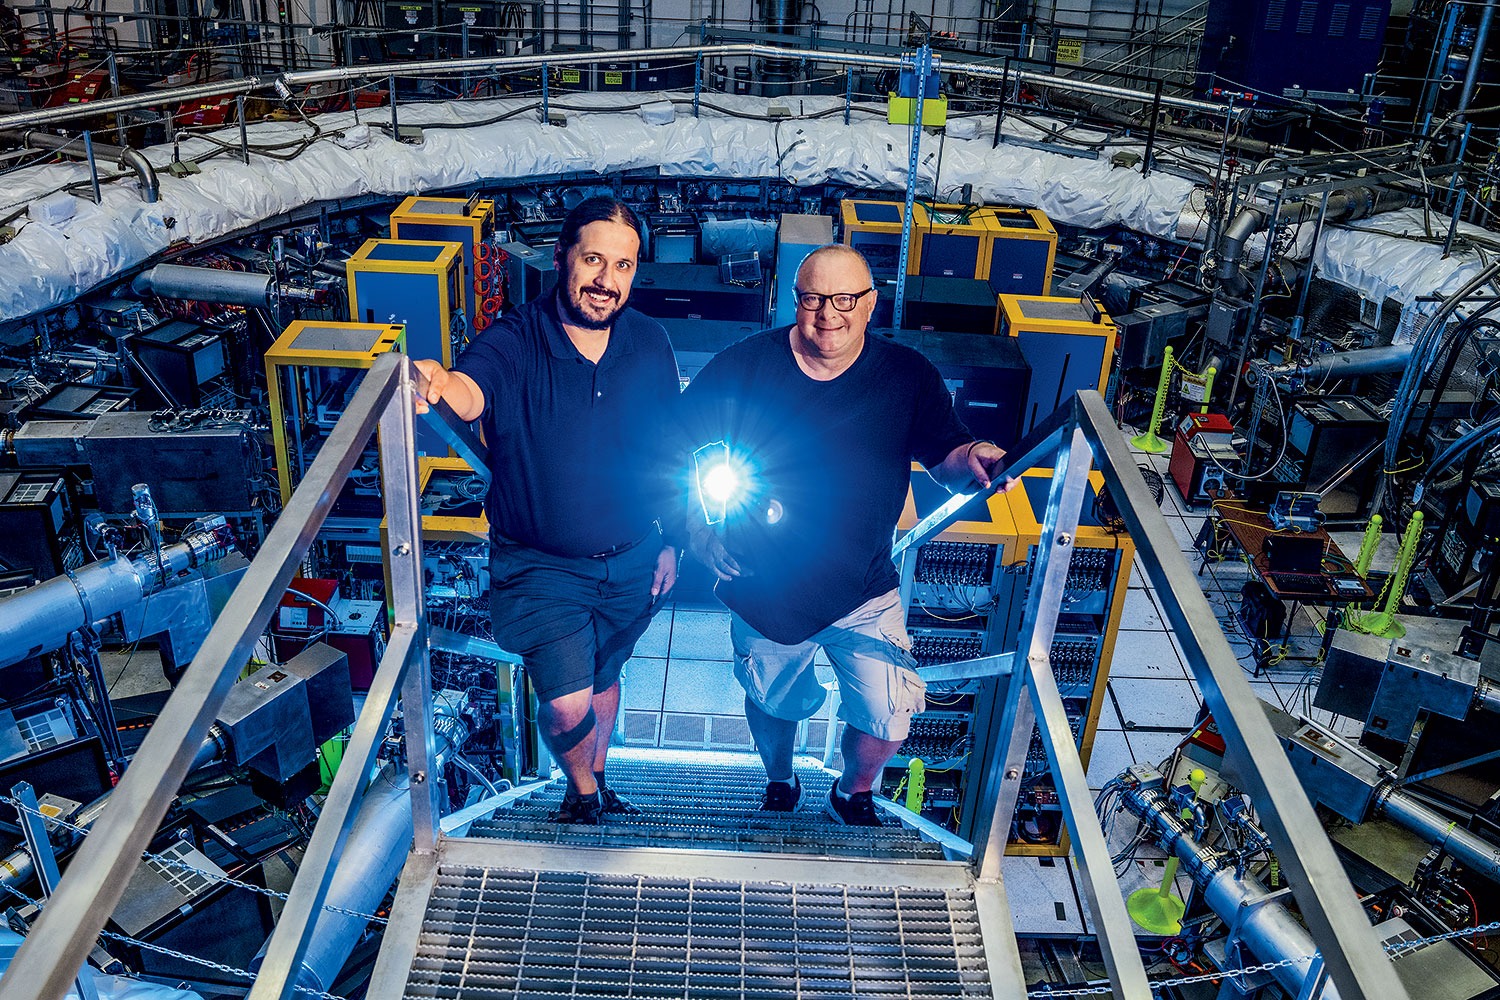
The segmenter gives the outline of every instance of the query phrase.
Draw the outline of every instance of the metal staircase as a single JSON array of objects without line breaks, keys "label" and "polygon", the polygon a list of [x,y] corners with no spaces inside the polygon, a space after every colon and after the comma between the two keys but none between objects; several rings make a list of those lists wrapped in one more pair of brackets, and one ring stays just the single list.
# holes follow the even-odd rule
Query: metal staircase
[{"label": "metal staircase", "polygon": [[913,827],[899,823],[895,813],[881,829],[837,826],[822,812],[834,775],[808,758],[795,766],[803,791],[797,811],[771,814],[759,809],[765,776],[758,757],[750,754],[678,752],[623,749],[611,754],[608,785],[640,809],[640,814],[612,816],[601,826],[569,826],[549,822],[548,815],[559,806],[565,789],[562,779],[532,786],[532,792],[490,818],[477,821],[469,828],[469,837],[597,847],[661,847],[897,860],[945,860],[941,844],[925,838]]},{"label": "metal staircase", "polygon": [[[324,916],[324,903],[397,707],[402,713],[414,835],[367,996],[538,1000],[562,997],[699,998],[978,997],[1017,1000],[1027,994],[1000,865],[1035,725],[1054,771],[1076,865],[1115,997],[1149,1000],[1148,983],[1048,656],[1091,466],[1101,470],[1236,767],[1265,825],[1318,956],[1300,997],[1316,997],[1325,971],[1341,1000],[1407,1000],[1273,731],[1098,394],[1082,393],[1043,422],[1008,456],[1010,477],[1038,465],[1054,469],[1043,531],[1016,652],[941,667],[947,679],[986,678],[1000,686],[992,753],[969,764],[977,789],[976,834],[968,861],[941,860],[910,831],[835,831],[816,816],[826,779],[809,773],[804,809],[780,820],[748,815],[757,792],[748,765],[611,773],[616,786],[646,802],[652,787],[664,793],[648,812],[592,831],[593,844],[537,822],[555,788],[499,796],[483,809],[512,808],[483,828],[495,836],[456,836],[477,820],[474,807],[441,823],[417,500],[412,377],[408,359],[391,353],[373,364],[127,770],[6,974],[5,1000],[56,1000],[65,995],[135,870],[223,703],[366,443],[379,426],[392,634],[252,989],[249,1000],[297,996],[299,970]],[[972,497],[955,497],[901,538],[893,549],[909,589],[917,548],[948,525]],[[459,454],[474,455],[475,443],[447,430]]]},{"label": "metal staircase", "polygon": [[[832,776],[812,762],[798,763],[804,794],[798,810],[780,815],[757,812],[765,773],[752,755],[623,752],[610,766],[609,784],[641,809],[640,815],[615,816],[599,827],[558,826],[545,819],[562,795],[559,783],[550,783],[492,819],[475,823],[467,841],[446,841],[443,847],[473,860],[437,865],[402,990],[380,994],[457,1000],[554,996],[633,998],[727,997],[735,1000],[873,996],[971,998],[999,996],[992,987],[972,879],[966,865],[942,861],[942,848],[897,822],[878,829],[840,828],[821,813]],[[386,948],[401,948],[393,927]]]}]

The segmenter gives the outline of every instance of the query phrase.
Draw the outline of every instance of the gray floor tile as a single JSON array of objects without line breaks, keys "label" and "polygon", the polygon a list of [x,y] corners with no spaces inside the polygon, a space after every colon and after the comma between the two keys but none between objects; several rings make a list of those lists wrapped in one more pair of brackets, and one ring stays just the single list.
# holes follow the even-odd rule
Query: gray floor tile
[{"label": "gray floor tile", "polygon": [[1199,699],[1190,683],[1185,678],[1180,680],[1154,679],[1128,679],[1112,680],[1109,685],[1119,706],[1125,729],[1148,728],[1187,728],[1194,721],[1199,705]]},{"label": "gray floor tile", "polygon": [[672,630],[673,610],[669,607],[658,612],[636,645],[634,652],[635,656],[665,658],[669,653],[669,646]]},{"label": "gray floor tile", "polygon": [[625,709],[658,712],[662,709],[667,666],[667,659],[661,658],[636,656],[627,661],[622,672],[621,683],[621,693],[622,705]]},{"label": "gray floor tile", "polygon": [[1171,637],[1165,632],[1127,632],[1122,630],[1118,635],[1110,670],[1111,678],[1120,678],[1122,683],[1127,683],[1126,679],[1154,679],[1183,680],[1187,675]]},{"label": "gray floor tile", "polygon": [[713,660],[729,661],[734,657],[729,636],[729,612],[685,611],[674,612],[670,652],[672,659]]},{"label": "gray floor tile", "polygon": [[1154,599],[1146,589],[1132,589],[1127,591],[1122,615],[1121,630],[1142,631],[1161,631],[1166,629]]},{"label": "gray floor tile", "polygon": [[1090,789],[1098,790],[1106,782],[1128,767],[1133,763],[1129,745],[1123,732],[1115,731],[1100,731],[1096,733],[1087,772],[1088,782]]},{"label": "gray floor tile", "polygon": [[1137,732],[1125,733],[1135,763],[1159,767],[1173,753],[1183,737],[1183,733],[1175,732]]},{"label": "gray floor tile", "polygon": [[733,715],[743,714],[743,690],[733,676],[731,663],[720,661],[685,659],[674,656],[668,663],[665,684],[665,709],[670,712]]}]

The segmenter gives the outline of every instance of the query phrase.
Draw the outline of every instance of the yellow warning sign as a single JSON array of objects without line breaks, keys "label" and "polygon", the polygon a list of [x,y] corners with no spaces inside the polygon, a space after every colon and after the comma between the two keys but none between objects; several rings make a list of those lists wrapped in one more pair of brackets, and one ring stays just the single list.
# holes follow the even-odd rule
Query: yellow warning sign
[{"label": "yellow warning sign", "polygon": [[1060,37],[1057,42],[1056,59],[1058,63],[1078,64],[1082,63],[1083,38]]}]

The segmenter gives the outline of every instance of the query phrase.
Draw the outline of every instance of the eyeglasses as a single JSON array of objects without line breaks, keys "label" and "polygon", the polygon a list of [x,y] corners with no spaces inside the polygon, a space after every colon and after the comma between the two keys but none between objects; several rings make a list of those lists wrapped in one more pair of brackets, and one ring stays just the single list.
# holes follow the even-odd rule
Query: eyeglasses
[{"label": "eyeglasses", "polygon": [[875,289],[869,288],[857,293],[836,293],[828,295],[798,290],[794,291],[800,308],[815,312],[821,310],[825,302],[831,301],[836,311],[847,313],[852,311],[860,299]]}]

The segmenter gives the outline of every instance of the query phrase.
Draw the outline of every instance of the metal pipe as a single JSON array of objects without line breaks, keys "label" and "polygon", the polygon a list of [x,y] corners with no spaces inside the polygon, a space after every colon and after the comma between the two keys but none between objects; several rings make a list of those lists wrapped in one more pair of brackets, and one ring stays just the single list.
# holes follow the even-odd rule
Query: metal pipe
[{"label": "metal pipe", "polygon": [[161,550],[159,563],[155,552],[128,558],[123,557],[95,562],[0,600],[0,668],[63,647],[71,633],[130,608],[161,589],[184,570],[204,565],[223,557],[229,550],[226,543],[214,532],[200,532]]},{"label": "metal pipe", "polygon": [[[600,53],[560,53],[447,60],[441,63],[417,62],[341,67],[285,73],[276,78],[257,76],[108,99],[83,104],[31,110],[0,116],[0,131],[31,128],[82,117],[171,105],[204,98],[254,93],[323,82],[356,80],[380,76],[423,77],[501,72],[551,65],[589,64],[602,61],[681,58],[685,60],[701,56],[755,56],[776,59],[805,59],[813,52],[820,63],[899,69],[902,65],[901,57],[743,43],[615,51]],[[1153,92],[1028,71],[1011,70],[1011,78],[1017,82],[1149,105],[1155,101]],[[1162,98],[1162,106],[1215,115],[1226,113],[1226,105],[1167,95]],[[950,73],[999,79],[1004,72],[1003,67],[982,63],[943,63]]]},{"label": "metal pipe", "polygon": [[137,294],[153,293],[164,297],[268,309],[271,302],[274,277],[266,273],[230,271],[170,264],[160,264],[138,275],[131,286]]},{"label": "metal pipe", "polygon": [[1448,853],[1467,867],[1493,882],[1500,883],[1500,847],[1458,826],[1449,818],[1426,806],[1408,793],[1392,785],[1382,793],[1376,807],[1379,812],[1394,822],[1417,835],[1432,845]]},{"label": "metal pipe", "polygon": [[1414,346],[1409,343],[1341,352],[1328,352],[1307,362],[1268,368],[1265,373],[1275,378],[1290,378],[1303,383],[1325,379],[1344,379],[1400,371],[1410,362]]},{"label": "metal pipe", "polygon": [[[393,762],[386,764],[367,790],[329,886],[324,906],[328,907],[321,912],[296,977],[296,985],[320,992],[328,991],[370,922],[354,913],[372,913],[396,879],[405,862],[413,835],[412,810],[408,776],[404,768]],[[269,946],[269,938],[251,963],[250,971],[259,971]]]},{"label": "metal pipe", "polygon": [[1454,117],[1455,122],[1462,121],[1471,102],[1479,77],[1489,34],[1498,0],[1488,0],[1481,13],[1463,84]]},{"label": "metal pipe", "polygon": [[1326,211],[1323,199],[1287,202],[1273,213],[1260,208],[1246,207],[1236,214],[1220,236],[1218,276],[1221,288],[1233,295],[1244,295],[1249,283],[1239,271],[1247,239],[1255,233],[1271,227],[1273,214],[1277,224],[1295,224],[1322,216],[1325,222],[1352,221],[1405,206],[1412,196],[1407,192],[1391,188],[1359,186],[1327,195]]},{"label": "metal pipe", "polygon": [[[126,146],[92,142],[92,149],[95,157],[111,160],[119,166],[128,168],[136,173],[144,201],[155,204],[159,199],[159,180],[154,167],[142,152]],[[53,150],[62,154],[82,158],[85,154],[77,139],[42,132],[30,131],[23,136],[22,145],[29,148]]]},{"label": "metal pipe", "polygon": [[[1253,876],[1236,877],[1233,866],[1199,843],[1159,791],[1139,788],[1124,793],[1123,804],[1147,826],[1158,846],[1180,858],[1184,870],[1202,890],[1204,900],[1237,935],[1241,945],[1248,947],[1260,961],[1270,963],[1288,962],[1269,971],[1291,996],[1303,996],[1301,991],[1318,953],[1310,934],[1285,906],[1268,898],[1273,894]],[[1331,981],[1321,994],[1322,1000],[1338,1000],[1340,993]]]}]

